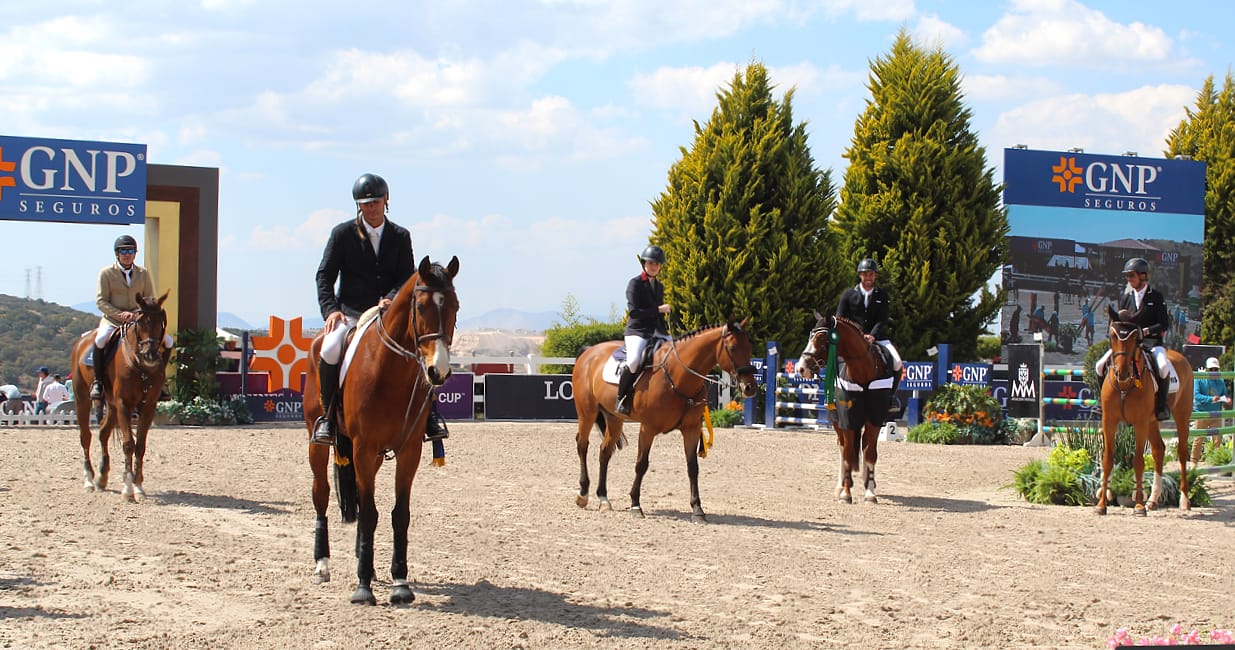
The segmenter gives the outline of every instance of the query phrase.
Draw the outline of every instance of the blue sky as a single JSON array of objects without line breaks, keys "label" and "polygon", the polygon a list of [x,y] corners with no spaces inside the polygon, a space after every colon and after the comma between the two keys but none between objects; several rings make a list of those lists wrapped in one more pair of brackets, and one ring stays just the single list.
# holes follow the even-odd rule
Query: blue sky
[{"label": "blue sky", "polygon": [[[347,3],[222,0],[192,2],[51,0],[0,6],[0,122],[3,135],[146,143],[150,162],[220,168],[219,309],[263,327],[269,315],[318,317],[313,278],[328,230],[354,213],[350,185],[363,171],[381,173],[391,184],[391,219],[411,229],[416,255],[462,260],[458,285],[464,318],[499,308],[557,312],[569,293],[587,314],[603,317],[624,308],[623,290],[652,229],[650,204],[666,186],[666,172],[693,138],[692,120],[707,120],[719,89],[752,59],[767,65],[780,93],[795,87],[794,118],[807,123],[812,154],[840,186],[855,121],[868,99],[869,60],[886,54],[898,29],[907,28],[921,43],[942,45],[964,73],[964,94],[992,168],[1000,168],[1003,147],[1026,143],[1030,148],[1157,156],[1208,75],[1222,79],[1234,59],[1227,35],[1235,19],[1235,3],[1041,0],[1003,2],[895,0],[515,0]],[[92,301],[97,269],[111,262],[111,241],[136,227],[0,222],[7,250],[0,292],[70,304]]]}]

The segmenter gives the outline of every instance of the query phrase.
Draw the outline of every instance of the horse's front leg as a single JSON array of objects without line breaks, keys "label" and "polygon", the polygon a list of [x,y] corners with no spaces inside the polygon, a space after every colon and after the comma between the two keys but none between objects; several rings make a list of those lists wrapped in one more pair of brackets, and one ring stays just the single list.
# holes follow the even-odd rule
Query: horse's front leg
[{"label": "horse's front leg", "polygon": [[[1134,504],[1133,514],[1139,516],[1147,515],[1144,497],[1143,485],[1144,457],[1141,453],[1134,454],[1133,466],[1135,477]],[[1147,433],[1143,427],[1134,426],[1135,449],[1140,450],[1145,449]],[[1159,465],[1161,456],[1157,455],[1155,459],[1155,465]],[[1156,485],[1158,476],[1156,473],[1155,480]],[[1162,448],[1161,441],[1158,448]],[[1161,454],[1161,450],[1156,453]]]},{"label": "horse's front leg", "polygon": [[[1109,482],[1114,463],[1114,450],[1117,433],[1120,421],[1120,417],[1115,408],[1108,408],[1104,410],[1102,422],[1103,438],[1103,452],[1101,461],[1102,471],[1101,482],[1095,512],[1099,515],[1107,515]],[[1138,488],[1140,483],[1138,477],[1137,482]]]},{"label": "horse's front leg", "polygon": [[411,444],[405,454],[397,458],[395,477],[395,502],[392,512],[393,545],[391,571],[393,584],[390,599],[391,605],[403,605],[412,603],[415,597],[407,579],[408,572],[407,559],[408,533],[410,522],[410,493],[420,458],[421,444]]},{"label": "horse's front leg", "polygon": [[327,471],[332,449],[324,445],[309,444],[309,462],[313,476],[312,499],[316,515],[314,539],[315,582],[321,583],[330,581],[329,560],[330,555],[328,519],[326,513],[329,503],[330,486]]},{"label": "horse's front leg", "polygon": [[132,503],[136,501],[134,484],[135,480],[135,455],[137,446],[133,430],[130,409],[129,405],[122,405],[117,416],[120,426],[120,432],[123,442],[122,447],[125,455],[124,484],[121,493],[124,498]]},{"label": "horse's front leg", "polygon": [[139,414],[136,432],[135,441],[133,477],[133,492],[136,498],[145,498],[145,493],[143,488],[144,478],[144,456],[146,452],[149,429],[153,419],[157,402],[145,405]]},{"label": "horse's front leg", "polygon": [[353,455],[357,488],[358,515],[356,529],[356,548],[358,585],[350,599],[350,603],[357,604],[376,605],[376,600],[372,592],[371,585],[375,573],[374,566],[374,547],[375,531],[378,518],[375,502],[375,479],[377,470],[380,465],[381,456],[372,450],[365,450],[357,447]]},{"label": "horse's front leg", "polygon": [[587,456],[589,447],[589,439],[594,419],[588,419],[580,413],[576,438],[576,444],[580,468],[579,484],[580,488],[576,498],[576,504],[581,508],[586,508],[589,501],[590,478],[589,477]]},{"label": "horse's front leg", "polygon": [[877,446],[879,431],[879,425],[872,423],[867,423],[862,434],[863,470],[863,481],[865,490],[864,501],[873,504],[877,503],[875,473],[875,467],[877,459]]},{"label": "horse's front leg", "polygon": [[598,481],[596,493],[598,501],[598,510],[603,511],[612,511],[612,506],[607,496],[607,475],[610,462],[622,434],[623,420],[618,417],[605,414],[606,430],[601,443],[599,455],[599,462]]},{"label": "horse's front leg", "polygon": [[683,441],[686,458],[687,471],[690,487],[691,498],[690,503],[692,511],[692,523],[706,523],[706,516],[701,506],[701,499],[698,484],[699,467],[698,460],[698,452],[701,436],[701,430],[687,431],[683,430]]},{"label": "horse's front leg", "polygon": [[[1156,419],[1152,419],[1147,435],[1154,466],[1154,478],[1149,498],[1146,503],[1147,509],[1158,509],[1162,492],[1162,477],[1165,460],[1165,444],[1161,436],[1160,425]],[[1181,459],[1181,464],[1186,456],[1186,449]],[[1138,446],[1139,450],[1144,448],[1143,442]]]},{"label": "horse's front leg", "polygon": [[98,491],[104,491],[109,483],[110,465],[110,457],[109,444],[110,438],[116,427],[117,410],[114,406],[109,404],[104,409],[104,415],[101,421],[98,438],[100,446],[100,460],[97,474],[94,478],[94,489]]},{"label": "horse's front leg", "polygon": [[83,411],[78,407],[77,418],[78,416],[80,442],[83,453],[83,466],[84,488],[87,492],[95,490],[95,473],[92,464],[90,450],[90,446],[93,436],[90,426],[90,410]]},{"label": "horse's front leg", "polygon": [[852,473],[857,464],[858,452],[854,432],[837,429],[838,444],[840,448],[838,478],[836,493],[838,501],[846,503],[852,503],[851,489],[853,484]]},{"label": "horse's front leg", "polygon": [[640,429],[635,475],[630,492],[632,517],[643,518],[644,514],[641,505],[640,498],[642,481],[649,466],[650,449],[656,434],[648,429],[645,425],[641,424]]}]

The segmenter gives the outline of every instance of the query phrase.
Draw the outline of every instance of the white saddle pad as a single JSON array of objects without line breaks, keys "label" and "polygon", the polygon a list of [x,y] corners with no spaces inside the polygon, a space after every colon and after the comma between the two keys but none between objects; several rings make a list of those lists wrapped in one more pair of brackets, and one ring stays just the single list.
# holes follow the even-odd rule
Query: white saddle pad
[{"label": "white saddle pad", "polygon": [[375,317],[378,313],[378,307],[372,307],[361,315],[357,328],[346,348],[342,365],[340,371],[339,386],[342,387],[349,366],[359,342],[369,327],[377,320]]},{"label": "white saddle pad", "polygon": [[621,369],[625,363],[620,363],[610,356],[603,367],[601,375],[602,379],[607,383],[617,385],[621,374]]}]

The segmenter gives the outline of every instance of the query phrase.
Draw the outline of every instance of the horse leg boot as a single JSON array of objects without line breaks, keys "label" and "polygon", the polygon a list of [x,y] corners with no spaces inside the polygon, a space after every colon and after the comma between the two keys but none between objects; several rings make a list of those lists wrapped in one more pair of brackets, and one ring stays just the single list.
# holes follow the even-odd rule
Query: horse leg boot
[{"label": "horse leg boot", "polygon": [[324,414],[316,420],[311,440],[312,444],[331,445],[335,442],[335,428],[334,423],[337,399],[340,368],[339,364],[332,364],[319,359],[318,368],[318,374],[320,399]]},{"label": "horse leg boot", "polygon": [[433,398],[431,410],[428,420],[425,437],[425,441],[433,441],[446,439],[450,436],[444,418],[439,414],[437,406],[437,400]]},{"label": "horse leg boot", "polygon": [[622,415],[630,415],[631,411],[631,394],[635,378],[635,373],[627,366],[623,366],[619,380],[616,404],[616,411]]}]

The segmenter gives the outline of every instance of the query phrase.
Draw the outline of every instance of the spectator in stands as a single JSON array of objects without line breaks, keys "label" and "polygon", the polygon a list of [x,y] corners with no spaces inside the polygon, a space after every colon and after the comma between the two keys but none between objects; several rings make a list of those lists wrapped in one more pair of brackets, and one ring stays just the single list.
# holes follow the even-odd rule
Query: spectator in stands
[{"label": "spectator in stands", "polygon": [[35,414],[41,414],[45,412],[48,405],[48,402],[44,396],[44,392],[47,386],[51,383],[52,379],[49,375],[49,370],[46,366],[38,368],[38,382],[34,393],[36,402],[35,407]]},{"label": "spectator in stands", "polygon": [[[1217,413],[1222,410],[1230,408],[1231,400],[1226,390],[1225,379],[1199,377],[1194,380],[1194,412]],[[1219,417],[1197,419],[1194,428],[1198,434],[1203,430],[1222,426],[1223,419]],[[1202,456],[1204,440],[1207,436],[1195,435],[1192,440],[1191,462],[1198,463]],[[1210,357],[1206,361],[1202,372],[1216,372],[1220,370],[1218,358]],[[1222,442],[1222,435],[1210,436],[1216,446]]]},{"label": "spectator in stands", "polygon": [[71,396],[67,388],[61,381],[61,376],[56,374],[44,389],[42,396],[43,397],[44,411],[49,407],[53,407],[62,402],[69,401]]}]

